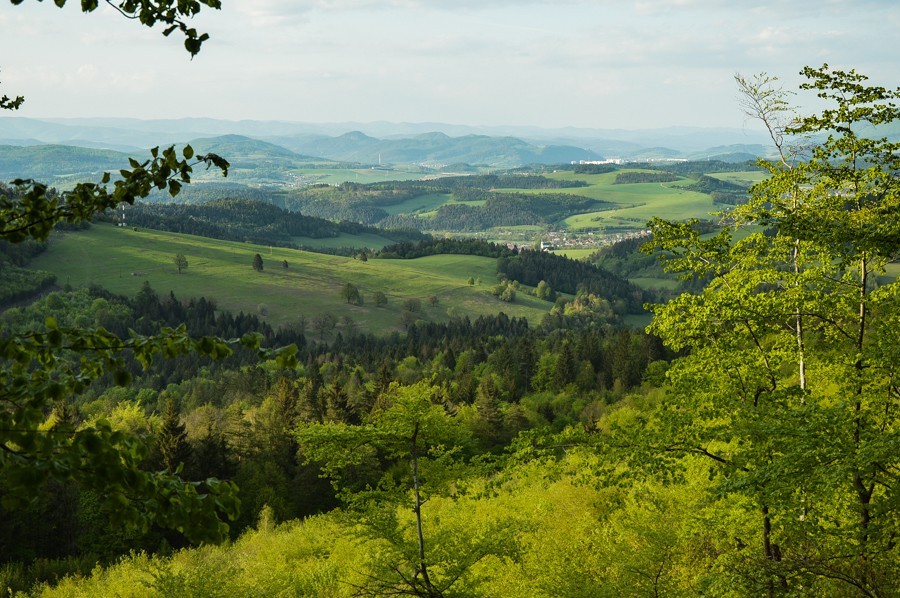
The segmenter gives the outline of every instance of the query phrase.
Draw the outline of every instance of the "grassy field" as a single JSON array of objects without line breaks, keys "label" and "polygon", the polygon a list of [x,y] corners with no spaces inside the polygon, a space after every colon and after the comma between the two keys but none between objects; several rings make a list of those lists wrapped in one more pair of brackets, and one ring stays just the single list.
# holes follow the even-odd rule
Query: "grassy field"
[{"label": "grassy field", "polygon": [[597,248],[565,248],[556,250],[552,252],[572,259],[579,260],[588,257],[596,252]]},{"label": "grassy field", "polygon": [[386,212],[392,215],[403,214],[411,214],[417,212],[435,210],[450,200],[450,194],[436,193],[437,194],[420,195],[397,204],[382,207]]},{"label": "grassy field", "polygon": [[[521,293],[515,303],[502,303],[489,293],[495,281],[495,260],[476,256],[441,255],[409,260],[370,260],[363,262],[349,258],[203,238],[164,232],[96,225],[91,230],[55,236],[47,251],[32,262],[32,267],[56,273],[60,285],[82,286],[95,283],[113,292],[133,296],[147,280],[160,295],[172,291],[181,299],[203,296],[214,299],[222,310],[258,314],[275,327],[296,322],[302,314],[308,319],[323,313],[352,317],[361,331],[383,333],[401,329],[400,316],[405,299],[422,299],[421,319],[448,320],[448,312],[473,317],[504,312],[511,317],[525,317],[536,325],[552,305]],[[358,287],[365,301],[361,306],[349,305],[340,297],[341,286],[349,281]],[[180,276],[172,263],[175,253],[184,253],[190,265]],[[376,308],[371,296],[378,290],[388,296],[388,305]],[[264,270],[256,273],[250,265],[256,252],[264,259]],[[483,282],[471,287],[465,282],[471,276]],[[435,307],[424,299],[433,295],[440,299]]]},{"label": "grassy field", "polygon": [[731,172],[710,174],[709,176],[725,181],[741,185],[748,186],[754,183],[762,181],[769,176],[769,173],[762,171],[741,171],[737,172]]},{"label": "grassy field", "polygon": [[887,264],[885,274],[878,277],[879,284],[885,284],[896,281],[900,276],[900,263],[893,263]]},{"label": "grassy field", "polygon": [[[596,175],[559,172],[546,175],[550,179],[583,181],[588,187],[568,188],[560,191],[620,205],[617,209],[573,215],[565,219],[562,224],[570,230],[631,231],[644,229],[647,221],[656,216],[668,219],[708,218],[710,212],[717,211],[709,195],[684,190],[680,187],[693,183],[688,178],[668,183],[647,183],[615,184],[616,176],[623,172],[650,172],[636,169],[627,169],[619,171]],[[526,193],[544,193],[544,190],[525,190]],[[756,174],[752,173],[733,173],[738,174]]]},{"label": "grassy field", "polygon": [[575,215],[564,220],[564,224],[571,230],[601,230],[620,231],[639,230],[645,228],[647,221],[654,217],[677,220],[692,218],[707,219],[710,213],[717,210],[710,196],[681,189],[673,183],[640,183],[625,185],[613,185],[614,189],[594,188],[594,198],[625,205],[618,209]]},{"label": "grassy field", "polygon": [[389,239],[375,234],[367,234],[355,235],[342,233],[336,237],[321,238],[299,237],[293,237],[292,240],[296,245],[313,248],[337,248],[348,247],[378,249],[395,243]]},{"label": "grassy field", "polygon": [[[584,187],[546,190],[542,189],[494,189],[498,192],[534,194],[561,193],[578,195],[614,204],[616,209],[569,216],[559,224],[573,231],[625,232],[645,229],[646,222],[654,216],[677,220],[692,218],[707,219],[710,213],[718,210],[708,195],[684,190],[684,186],[692,184],[693,180],[686,178],[666,183],[645,183],[615,184],[617,176],[624,172],[656,172],[640,169],[625,169],[603,174],[576,174],[568,170],[544,175],[551,179],[580,181],[588,184]],[[451,202],[474,207],[483,205],[485,201],[453,202],[451,194],[439,193],[418,196],[397,204],[383,207],[390,215],[414,215],[424,219],[433,217],[440,206]],[[303,173],[305,177],[325,176],[319,182],[337,182],[341,180],[357,180],[362,183],[386,180],[393,178],[400,180],[420,177],[422,173],[365,169],[357,170],[310,170]],[[715,175],[727,180],[739,181],[760,179],[763,173],[751,172],[740,172]],[[503,237],[497,230],[490,236]]]}]

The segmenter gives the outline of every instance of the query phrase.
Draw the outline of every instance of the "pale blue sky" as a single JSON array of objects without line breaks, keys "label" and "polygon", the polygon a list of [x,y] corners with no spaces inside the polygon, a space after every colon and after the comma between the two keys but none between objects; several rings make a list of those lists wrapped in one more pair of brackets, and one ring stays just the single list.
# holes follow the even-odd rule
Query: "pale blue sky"
[{"label": "pale blue sky", "polygon": [[174,33],[170,39],[125,20],[104,4],[91,16],[82,15],[75,5],[59,10],[49,1],[27,0],[18,8],[0,0],[0,92],[28,98],[18,116],[41,117],[113,116],[163,118],[187,116],[313,122],[440,122],[474,125],[529,125],[545,127],[646,128],[669,126],[741,127],[746,123],[737,106],[733,73],[769,72],[782,78],[788,88],[796,88],[803,65],[854,68],[887,87],[900,86],[900,3],[895,0],[795,0],[740,2],[729,0],[556,0],[552,2],[491,0],[223,0],[223,11],[204,10],[193,25],[213,37],[192,62]]}]

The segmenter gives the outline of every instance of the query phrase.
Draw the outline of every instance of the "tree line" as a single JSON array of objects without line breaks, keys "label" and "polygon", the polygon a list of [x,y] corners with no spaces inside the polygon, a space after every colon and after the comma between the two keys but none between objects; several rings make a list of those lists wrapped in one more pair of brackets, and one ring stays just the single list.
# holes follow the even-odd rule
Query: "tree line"
[{"label": "tree line", "polygon": [[376,234],[398,241],[410,239],[416,240],[424,238],[423,234],[413,231],[387,230],[377,229],[350,222],[334,222],[289,211],[263,201],[230,198],[214,200],[201,204],[155,204],[141,203],[128,208],[126,218],[129,225],[220,239],[241,241],[273,246],[301,248],[298,237],[315,239],[336,237],[342,234]]}]

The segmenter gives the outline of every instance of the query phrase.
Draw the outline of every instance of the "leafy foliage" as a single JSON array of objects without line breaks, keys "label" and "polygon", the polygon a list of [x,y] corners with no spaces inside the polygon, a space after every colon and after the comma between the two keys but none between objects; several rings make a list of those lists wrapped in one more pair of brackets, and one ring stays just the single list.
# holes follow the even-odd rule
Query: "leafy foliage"
[{"label": "leafy foliage", "polygon": [[[193,56],[199,52],[203,42],[209,39],[209,35],[205,33],[198,33],[195,29],[188,26],[187,20],[199,13],[203,4],[209,8],[221,9],[221,0],[202,0],[173,2],[172,0],[106,0],[106,4],[114,8],[127,18],[133,20],[138,21],[141,25],[152,28],[158,23],[164,25],[163,35],[168,36],[176,30],[180,31],[185,38],[184,43],[185,49]],[[99,5],[99,0],[82,0],[80,4],[83,12],[87,13],[96,10]],[[61,8],[66,5],[66,0],[54,0],[55,4]],[[24,0],[11,0],[13,5],[23,4]]]},{"label": "leafy foliage", "polygon": [[[787,134],[827,134],[807,159],[760,163],[771,175],[751,189],[751,201],[729,213],[729,227],[711,238],[703,238],[688,225],[655,221],[653,246],[673,252],[670,268],[712,279],[700,295],[684,295],[655,308],[652,330],[676,350],[690,350],[690,355],[676,361],[668,372],[672,396],[647,427],[663,434],[656,442],[673,452],[648,461],[658,466],[681,452],[707,456],[719,493],[739,495],[759,509],[757,591],[767,591],[837,579],[846,584],[845,589],[870,594],[896,591],[895,580],[887,571],[894,568],[897,507],[893,494],[900,450],[895,437],[898,353],[894,328],[900,307],[898,282],[876,287],[872,278],[900,253],[900,173],[899,145],[884,139],[869,139],[858,134],[900,118],[895,102],[900,91],[868,86],[864,76],[825,67],[804,69],[806,90],[813,90],[832,107],[786,126]],[[733,235],[738,227],[760,223],[775,234],[754,233],[736,242]],[[773,118],[782,109],[777,97],[756,95],[768,103],[762,115]]]},{"label": "leafy foliage", "polygon": [[155,148],[150,149],[151,159],[140,162],[130,158],[131,169],[120,169],[111,191],[108,186],[113,177],[108,173],[104,174],[100,183],[78,183],[72,190],[59,193],[51,193],[47,186],[33,180],[16,179],[12,182],[14,197],[0,195],[0,234],[4,240],[15,243],[28,239],[45,240],[57,222],[77,223],[89,220],[95,215],[124,203],[133,204],[137,199],[145,197],[154,189],[168,190],[171,195],[177,195],[183,183],[189,183],[194,167],[201,164],[221,169],[227,175],[228,162],[215,154],[195,156],[191,147],[187,146],[182,150],[183,158],[179,158],[173,146],[163,150]]},{"label": "leafy foliage", "polygon": [[188,269],[188,263],[187,259],[185,255],[181,253],[176,253],[173,258],[173,262],[179,274],[184,270]]}]

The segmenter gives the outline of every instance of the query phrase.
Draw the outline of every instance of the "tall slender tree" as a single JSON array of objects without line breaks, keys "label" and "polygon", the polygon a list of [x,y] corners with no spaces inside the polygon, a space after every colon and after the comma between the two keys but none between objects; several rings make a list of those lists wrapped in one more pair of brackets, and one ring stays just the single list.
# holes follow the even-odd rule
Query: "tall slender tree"
[{"label": "tall slender tree", "polygon": [[[752,592],[773,594],[795,588],[814,592],[837,586],[871,596],[900,592],[896,538],[900,507],[893,490],[900,482],[900,439],[896,432],[900,363],[900,283],[877,279],[887,263],[900,256],[900,143],[877,137],[883,126],[900,119],[900,91],[869,85],[865,76],[826,67],[803,69],[808,80],[800,89],[813,91],[829,105],[822,113],[798,119],[783,128],[785,135],[809,135],[821,141],[804,157],[762,161],[770,176],[752,188],[749,202],[726,214],[723,232],[711,238],[702,237],[690,224],[653,221],[654,246],[674,254],[668,266],[689,276],[711,277],[711,283],[699,295],[684,295],[657,307],[651,330],[674,349],[691,353],[675,362],[668,375],[673,390],[650,429],[663,432],[656,445],[667,448],[657,459],[688,453],[708,457],[721,492],[737,494],[756,505],[759,515],[759,558]],[[767,230],[749,235],[751,224]]]},{"label": "tall slender tree", "polygon": [[189,461],[190,455],[190,446],[187,441],[186,429],[180,418],[180,414],[173,399],[167,399],[160,429],[157,435],[157,444],[163,467],[170,473],[175,473],[179,468]]}]

